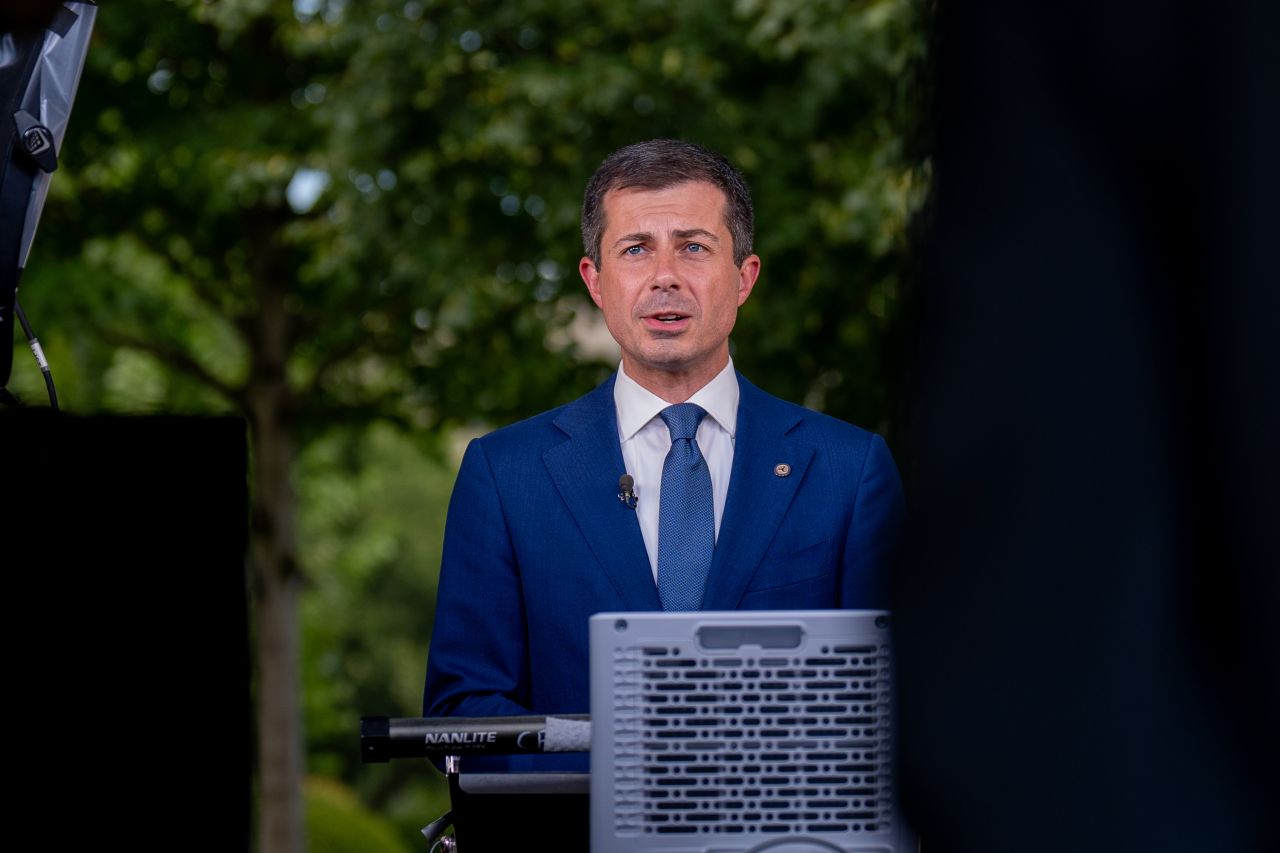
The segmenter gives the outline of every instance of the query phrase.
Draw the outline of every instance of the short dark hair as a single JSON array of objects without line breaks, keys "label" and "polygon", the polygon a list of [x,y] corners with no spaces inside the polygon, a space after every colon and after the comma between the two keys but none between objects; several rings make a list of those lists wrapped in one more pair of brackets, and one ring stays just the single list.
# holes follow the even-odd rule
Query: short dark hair
[{"label": "short dark hair", "polygon": [[723,156],[691,142],[667,139],[656,139],[637,143],[618,149],[605,159],[589,181],[584,197],[581,223],[584,252],[598,267],[601,262],[601,241],[606,227],[603,203],[606,193],[616,189],[660,190],[687,182],[704,182],[712,184],[726,195],[725,222],[732,238],[734,263],[739,266],[753,253],[753,211],[749,187],[740,172]]}]

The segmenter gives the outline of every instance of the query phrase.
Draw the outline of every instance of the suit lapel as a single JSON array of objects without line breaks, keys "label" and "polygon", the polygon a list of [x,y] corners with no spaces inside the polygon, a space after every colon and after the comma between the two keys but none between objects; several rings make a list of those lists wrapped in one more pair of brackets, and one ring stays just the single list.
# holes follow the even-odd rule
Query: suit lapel
[{"label": "suit lapel", "polygon": [[567,406],[553,423],[568,436],[567,440],[543,453],[543,460],[553,481],[597,560],[629,610],[649,611],[662,609],[635,512],[618,500],[618,478],[625,470],[620,448],[613,394],[613,382],[611,378],[589,394]]},{"label": "suit lapel", "polygon": [[[782,405],[739,376],[740,395],[732,471],[729,490],[702,606],[706,610],[730,610],[736,608],[795,495],[813,456],[813,448],[789,439],[786,434],[801,420],[793,408]],[[787,476],[777,476],[775,467],[784,463],[791,468]]]}]

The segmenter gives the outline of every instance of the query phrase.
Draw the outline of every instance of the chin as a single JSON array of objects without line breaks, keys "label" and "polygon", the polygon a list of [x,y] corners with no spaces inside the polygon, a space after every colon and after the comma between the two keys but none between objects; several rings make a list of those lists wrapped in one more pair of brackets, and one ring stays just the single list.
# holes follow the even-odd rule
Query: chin
[{"label": "chin", "polygon": [[683,369],[695,360],[690,353],[677,350],[672,347],[650,347],[641,353],[641,357],[637,360],[646,365],[655,368],[669,370]]}]

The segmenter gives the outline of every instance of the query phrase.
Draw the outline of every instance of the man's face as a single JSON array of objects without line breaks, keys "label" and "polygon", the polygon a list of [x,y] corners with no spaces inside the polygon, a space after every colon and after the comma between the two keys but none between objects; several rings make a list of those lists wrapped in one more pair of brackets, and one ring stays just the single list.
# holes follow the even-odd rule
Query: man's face
[{"label": "man's face", "polygon": [[748,298],[759,272],[759,258],[752,254],[740,267],[734,264],[732,239],[724,220],[725,194],[711,183],[688,182],[660,190],[623,189],[609,191],[603,201],[606,228],[601,241],[599,266],[585,256],[580,262],[580,272],[595,303],[601,308],[608,328],[621,347],[626,373],[657,394],[657,388],[701,387],[726,365],[728,357],[728,338],[736,320],[737,308]]}]

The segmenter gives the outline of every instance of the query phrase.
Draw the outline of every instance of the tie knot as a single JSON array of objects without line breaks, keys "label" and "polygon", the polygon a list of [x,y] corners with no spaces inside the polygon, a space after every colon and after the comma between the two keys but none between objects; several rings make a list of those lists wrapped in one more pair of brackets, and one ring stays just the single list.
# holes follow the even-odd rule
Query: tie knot
[{"label": "tie knot", "polygon": [[698,426],[707,413],[698,405],[691,403],[683,403],[670,406],[660,412],[660,416],[666,424],[673,442],[681,439],[690,440],[695,439]]}]

